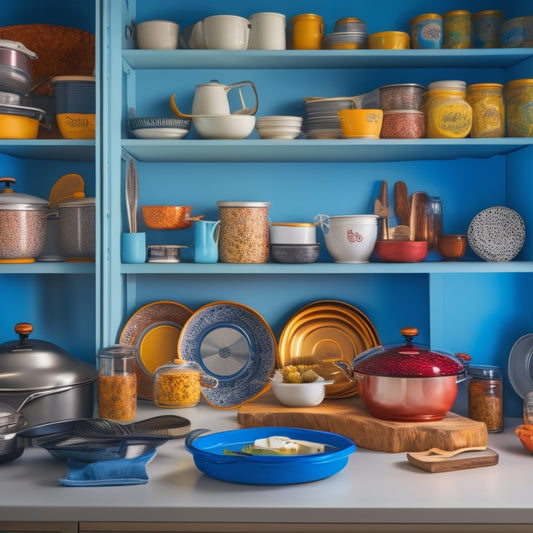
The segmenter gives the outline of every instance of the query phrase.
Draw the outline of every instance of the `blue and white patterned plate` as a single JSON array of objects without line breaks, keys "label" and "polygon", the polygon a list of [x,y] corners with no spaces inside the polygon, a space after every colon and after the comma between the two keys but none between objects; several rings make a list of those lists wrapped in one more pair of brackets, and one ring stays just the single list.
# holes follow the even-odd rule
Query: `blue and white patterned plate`
[{"label": "blue and white patterned plate", "polygon": [[265,320],[254,310],[244,305],[230,302],[213,302],[198,309],[183,326],[178,343],[178,352],[182,359],[198,363],[205,373],[218,379],[219,385],[215,388],[202,387],[202,395],[209,404],[218,408],[234,408],[257,397],[270,387],[268,379],[274,368],[277,352],[277,347],[274,335]]}]

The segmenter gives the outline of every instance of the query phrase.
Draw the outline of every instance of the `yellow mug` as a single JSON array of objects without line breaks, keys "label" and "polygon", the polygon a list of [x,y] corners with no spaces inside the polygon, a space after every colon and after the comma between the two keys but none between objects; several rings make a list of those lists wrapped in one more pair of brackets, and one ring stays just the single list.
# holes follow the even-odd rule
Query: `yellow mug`
[{"label": "yellow mug", "polygon": [[303,14],[292,17],[289,22],[292,26],[292,49],[321,49],[324,30],[324,23],[321,16],[314,14]]},{"label": "yellow mug", "polygon": [[383,118],[383,113],[382,109],[342,109],[337,112],[340,118],[342,132],[345,138],[361,138],[378,139],[380,136]]}]

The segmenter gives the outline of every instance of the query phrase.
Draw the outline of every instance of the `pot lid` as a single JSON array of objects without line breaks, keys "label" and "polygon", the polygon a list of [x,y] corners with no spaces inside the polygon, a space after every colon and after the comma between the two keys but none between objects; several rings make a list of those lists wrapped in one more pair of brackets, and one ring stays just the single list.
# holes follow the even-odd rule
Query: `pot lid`
[{"label": "pot lid", "polygon": [[11,40],[0,39],[0,48],[5,48],[13,50],[20,52],[24,54],[31,59],[39,59],[36,53],[28,49],[25,45],[20,42]]},{"label": "pot lid", "polygon": [[85,197],[84,192],[76,192],[70,198],[62,200],[57,204],[57,208],[68,207],[76,207],[91,206],[95,206],[96,202],[95,201],[95,197]]},{"label": "pot lid", "polygon": [[405,344],[399,346],[395,345],[387,345],[370,348],[355,359],[351,369],[355,372],[365,374],[396,377],[432,377],[458,375],[463,373],[466,368],[465,362],[454,354],[442,351],[435,351],[426,346],[413,343],[412,339],[419,333],[415,327],[402,328],[401,333],[405,338]]},{"label": "pot lid", "polygon": [[12,185],[17,181],[13,178],[9,177],[2,177],[0,180],[0,185],[4,183],[4,188],[0,190],[0,210],[19,210],[44,209],[48,209],[48,203],[46,200],[30,195],[22,193],[18,193],[13,190]]},{"label": "pot lid", "polygon": [[34,326],[28,323],[20,323],[15,325],[15,332],[19,335],[19,339],[0,344],[0,366],[3,370],[0,374],[0,392],[33,392],[65,386],[80,384],[95,380],[97,376],[96,368],[88,363],[76,359],[64,350],[53,343],[29,338]]},{"label": "pot lid", "polygon": [[14,115],[26,117],[34,119],[40,121],[46,116],[46,112],[42,109],[33,107],[19,105],[13,104],[0,104],[0,114],[7,115]]}]

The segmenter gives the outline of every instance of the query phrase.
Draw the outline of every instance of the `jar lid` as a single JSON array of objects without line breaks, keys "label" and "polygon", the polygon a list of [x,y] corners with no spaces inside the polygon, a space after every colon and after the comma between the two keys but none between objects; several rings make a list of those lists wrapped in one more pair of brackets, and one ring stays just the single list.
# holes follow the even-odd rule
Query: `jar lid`
[{"label": "jar lid", "polygon": [[96,201],[95,197],[85,197],[84,192],[77,192],[70,198],[58,202],[57,208],[71,207],[96,206]]},{"label": "jar lid", "polygon": [[175,359],[157,368],[154,374],[169,373],[185,372],[201,374],[201,368],[198,364],[193,361],[187,361],[180,358]]},{"label": "jar lid", "polygon": [[411,20],[411,24],[415,25],[416,24],[421,21],[426,20],[442,20],[442,16],[440,14],[432,13],[428,13],[426,14],[422,14],[415,17]]},{"label": "jar lid", "polygon": [[444,13],[444,17],[456,16],[460,15],[461,16],[470,16],[471,14],[471,12],[467,10],[454,10]]},{"label": "jar lid", "polygon": [[466,366],[465,362],[453,354],[441,350],[435,351],[426,346],[413,343],[412,339],[419,333],[415,327],[402,328],[401,333],[405,338],[405,344],[399,346],[395,345],[386,345],[374,347],[366,351],[355,359],[352,366],[353,371],[364,374],[397,377],[433,377],[457,375],[464,373]]},{"label": "jar lid", "polygon": [[217,201],[217,206],[220,207],[246,208],[261,208],[268,207],[272,204],[269,202],[256,202],[250,201],[252,202],[244,201]]},{"label": "jar lid", "polygon": [[423,111],[406,109],[398,109],[400,110],[396,110],[384,111],[383,114],[384,116],[389,115],[394,115],[409,114],[413,115],[424,116],[425,114]]},{"label": "jar lid", "polygon": [[2,369],[0,376],[0,392],[35,392],[65,386],[85,383],[96,380],[97,375],[96,368],[88,363],[75,358],[60,347],[50,342],[29,338],[34,326],[28,323],[18,323],[15,327],[15,331],[19,336],[18,340],[9,341],[0,345],[0,365]]},{"label": "jar lid", "polygon": [[503,18],[503,11],[499,10],[494,10],[490,9],[488,10],[484,10],[477,12],[476,13],[472,15],[472,19],[474,19],[486,17],[492,17]]},{"label": "jar lid", "polygon": [[131,346],[120,344],[116,344],[100,349],[98,353],[98,357],[102,358],[106,358],[113,359],[111,358],[129,359],[136,358],[138,353],[136,348]]},{"label": "jar lid", "polygon": [[462,92],[466,91],[466,82],[459,80],[445,80],[433,82],[428,85],[428,91],[439,90],[449,90],[462,91]]},{"label": "jar lid", "polygon": [[270,222],[269,225],[272,226],[278,226],[299,227],[309,227],[316,226],[316,224],[312,223],[307,223],[287,222]]},{"label": "jar lid", "polygon": [[468,375],[473,378],[482,379],[503,379],[503,373],[502,369],[497,366],[489,365],[476,365],[474,366],[469,366],[468,371]]},{"label": "jar lid", "polygon": [[477,83],[475,84],[471,84],[467,86],[467,90],[478,90],[497,89],[501,89],[503,88],[503,84],[495,83]]},{"label": "jar lid", "polygon": [[402,83],[400,84],[392,84],[386,85],[379,87],[379,90],[395,88],[412,88],[424,90],[427,89],[423,85],[415,83]]},{"label": "jar lid", "polygon": [[533,85],[533,79],[517,79],[508,82],[505,84],[505,88],[513,87],[521,85]]}]

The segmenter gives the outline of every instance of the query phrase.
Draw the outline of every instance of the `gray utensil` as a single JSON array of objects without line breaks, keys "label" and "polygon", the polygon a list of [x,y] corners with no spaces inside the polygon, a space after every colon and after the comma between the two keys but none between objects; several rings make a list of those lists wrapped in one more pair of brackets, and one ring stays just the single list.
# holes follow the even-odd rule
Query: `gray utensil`
[{"label": "gray utensil", "polygon": [[137,167],[135,161],[132,157],[128,156],[127,161],[126,192],[126,204],[128,219],[130,233],[137,233],[137,217],[138,195],[138,180]]}]

